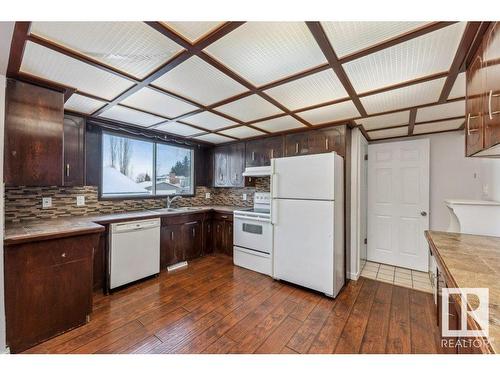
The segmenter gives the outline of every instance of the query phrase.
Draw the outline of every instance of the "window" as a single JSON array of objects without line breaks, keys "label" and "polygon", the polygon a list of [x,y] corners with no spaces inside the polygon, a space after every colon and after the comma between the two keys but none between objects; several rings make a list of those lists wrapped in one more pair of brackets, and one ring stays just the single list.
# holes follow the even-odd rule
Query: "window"
[{"label": "window", "polygon": [[143,197],[177,195],[190,195],[194,194],[193,156],[194,152],[190,148],[173,145],[103,132],[102,141],[102,172],[101,197]]}]

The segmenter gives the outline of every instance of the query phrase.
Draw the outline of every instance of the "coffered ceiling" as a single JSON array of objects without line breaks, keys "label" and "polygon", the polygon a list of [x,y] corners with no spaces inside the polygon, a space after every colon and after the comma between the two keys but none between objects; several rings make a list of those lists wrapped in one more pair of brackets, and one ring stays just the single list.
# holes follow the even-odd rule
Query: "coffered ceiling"
[{"label": "coffered ceiling", "polygon": [[178,22],[18,22],[15,27],[8,71],[9,76],[53,87],[65,91],[65,110],[213,143],[221,143],[267,135],[347,123],[351,126],[359,126],[369,139],[379,139],[461,129],[465,113],[465,62],[477,37],[485,26],[480,22]]}]

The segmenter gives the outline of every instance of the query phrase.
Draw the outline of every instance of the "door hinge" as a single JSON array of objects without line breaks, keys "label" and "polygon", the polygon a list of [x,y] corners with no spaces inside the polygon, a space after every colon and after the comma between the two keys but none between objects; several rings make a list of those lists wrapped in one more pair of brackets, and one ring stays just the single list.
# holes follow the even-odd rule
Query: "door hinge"
[{"label": "door hinge", "polygon": [[367,242],[367,238],[364,239],[364,243],[366,246]]},{"label": "door hinge", "polygon": [[368,154],[366,154],[365,153],[364,158],[365,161],[368,160]]}]

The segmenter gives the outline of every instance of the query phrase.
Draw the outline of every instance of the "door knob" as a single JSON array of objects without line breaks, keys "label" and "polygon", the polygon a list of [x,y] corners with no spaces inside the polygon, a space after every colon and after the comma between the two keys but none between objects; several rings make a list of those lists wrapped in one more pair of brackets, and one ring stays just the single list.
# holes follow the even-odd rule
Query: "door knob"
[{"label": "door knob", "polygon": [[422,211],[420,212],[421,216],[425,216],[423,217],[427,216],[427,212],[426,211]]}]

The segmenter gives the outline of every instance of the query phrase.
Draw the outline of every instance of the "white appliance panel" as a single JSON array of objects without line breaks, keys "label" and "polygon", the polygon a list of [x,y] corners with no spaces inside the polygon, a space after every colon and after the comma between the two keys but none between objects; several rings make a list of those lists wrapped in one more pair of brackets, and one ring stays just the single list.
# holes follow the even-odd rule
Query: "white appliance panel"
[{"label": "white appliance panel", "polygon": [[271,255],[261,253],[244,248],[234,246],[233,251],[233,261],[235,265],[257,272],[272,276],[272,262]]},{"label": "white appliance panel", "polygon": [[110,288],[112,289],[143,278],[156,274],[160,272],[160,219],[148,220],[111,224],[110,276]]},{"label": "white appliance panel", "polygon": [[335,296],[340,288],[337,284],[334,273],[334,201],[297,200],[280,199],[273,201],[274,247],[274,275],[276,279],[284,280],[316,290],[331,296]]},{"label": "white appliance panel", "polygon": [[336,153],[320,154],[272,159],[272,179],[271,183],[272,193],[272,198],[297,199],[331,200],[335,199],[335,165]]}]

